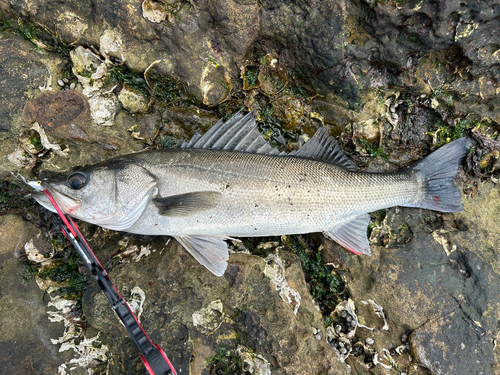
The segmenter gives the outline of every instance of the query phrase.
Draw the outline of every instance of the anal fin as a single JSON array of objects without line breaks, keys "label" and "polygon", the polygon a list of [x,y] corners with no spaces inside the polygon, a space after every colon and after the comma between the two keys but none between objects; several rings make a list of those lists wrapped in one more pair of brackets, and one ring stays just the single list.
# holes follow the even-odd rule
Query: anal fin
[{"label": "anal fin", "polygon": [[227,261],[229,257],[227,244],[223,241],[232,238],[225,236],[176,236],[175,238],[198,262],[204,266],[216,276],[222,276],[227,268]]},{"label": "anal fin", "polygon": [[371,250],[368,242],[367,233],[367,227],[371,218],[368,214],[364,214],[357,217],[353,220],[346,222],[324,232],[327,236],[350,251],[357,255],[363,254],[367,255],[371,255]]}]

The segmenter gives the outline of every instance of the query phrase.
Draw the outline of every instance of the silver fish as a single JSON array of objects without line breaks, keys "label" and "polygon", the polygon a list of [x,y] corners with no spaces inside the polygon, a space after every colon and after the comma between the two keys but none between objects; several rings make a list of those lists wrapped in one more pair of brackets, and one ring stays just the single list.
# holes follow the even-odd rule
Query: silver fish
[{"label": "silver fish", "polygon": [[[368,212],[395,206],[417,207],[446,212],[457,212],[463,209],[460,192],[452,182],[463,158],[470,146],[470,139],[464,138],[449,143],[414,165],[394,173],[371,173],[357,172],[355,164],[346,157],[326,128],[321,128],[300,150],[287,154],[281,153],[266,142],[257,130],[254,115],[239,112],[225,123],[220,121],[201,137],[198,133],[178,149],[148,151],[122,156],[41,182],[41,188],[47,188],[64,211],[75,218],[110,229],[145,235],[172,235],[202,264],[217,276],[222,276],[227,267],[228,249],[224,240],[234,237],[251,237],[321,232],[356,254],[371,254],[367,238]],[[43,193],[34,194],[37,201],[50,210],[55,211]]]}]

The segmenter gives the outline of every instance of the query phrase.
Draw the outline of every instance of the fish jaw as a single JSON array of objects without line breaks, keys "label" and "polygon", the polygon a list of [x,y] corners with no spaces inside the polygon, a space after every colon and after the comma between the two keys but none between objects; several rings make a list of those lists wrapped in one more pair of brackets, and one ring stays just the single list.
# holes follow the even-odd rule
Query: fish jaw
[{"label": "fish jaw", "polygon": [[[48,190],[51,194],[54,199],[63,212],[68,214],[72,216],[76,216],[75,214],[81,206],[81,202],[73,198],[68,197],[65,195],[53,190],[49,188]],[[50,201],[47,195],[41,190],[32,193],[35,200],[45,208],[57,214],[57,212],[53,205]]]}]

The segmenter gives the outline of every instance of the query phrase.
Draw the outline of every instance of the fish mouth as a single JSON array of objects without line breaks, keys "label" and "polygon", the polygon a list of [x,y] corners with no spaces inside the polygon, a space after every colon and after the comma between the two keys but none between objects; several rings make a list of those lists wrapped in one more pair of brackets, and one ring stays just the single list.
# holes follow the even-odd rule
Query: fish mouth
[{"label": "fish mouth", "polygon": [[[71,215],[74,212],[81,206],[80,200],[69,197],[59,192],[52,190],[54,189],[46,188],[50,193],[62,211]],[[33,196],[36,201],[45,208],[55,213],[57,213],[56,209],[50,201],[47,195],[41,189],[32,193]]]},{"label": "fish mouth", "polygon": [[45,193],[41,191],[36,191],[32,193],[33,198],[41,205],[45,208],[55,213],[57,212]]}]

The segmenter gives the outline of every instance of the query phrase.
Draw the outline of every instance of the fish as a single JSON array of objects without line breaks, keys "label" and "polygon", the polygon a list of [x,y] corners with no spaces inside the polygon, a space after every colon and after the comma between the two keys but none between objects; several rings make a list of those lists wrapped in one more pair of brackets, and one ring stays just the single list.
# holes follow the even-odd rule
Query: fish
[{"label": "fish", "polygon": [[[321,127],[300,149],[287,154],[271,147],[258,131],[254,114],[240,111],[227,121],[219,121],[203,135],[197,134],[177,148],[145,151],[121,156],[37,182],[41,189],[48,189],[61,209],[74,218],[109,229],[144,235],[171,235],[200,263],[218,277],[225,273],[229,256],[227,240],[238,238],[301,234],[320,232],[355,254],[371,255],[367,232],[371,212],[395,206],[413,207],[445,212],[458,212],[463,210],[460,191],[453,181],[470,146],[470,138],[464,137],[446,144],[413,165],[392,173],[371,173],[358,171],[353,161],[347,157],[325,127]],[[56,211],[43,192],[37,191],[33,194],[37,202],[51,211]]]}]

